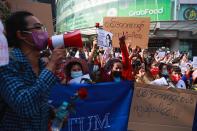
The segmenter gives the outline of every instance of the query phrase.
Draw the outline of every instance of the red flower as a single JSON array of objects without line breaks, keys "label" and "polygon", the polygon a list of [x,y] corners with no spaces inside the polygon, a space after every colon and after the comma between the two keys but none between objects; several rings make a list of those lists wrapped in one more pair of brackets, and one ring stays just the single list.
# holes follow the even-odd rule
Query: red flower
[{"label": "red flower", "polygon": [[80,88],[77,92],[78,97],[81,99],[85,99],[87,97],[88,93],[88,92],[86,88]]}]

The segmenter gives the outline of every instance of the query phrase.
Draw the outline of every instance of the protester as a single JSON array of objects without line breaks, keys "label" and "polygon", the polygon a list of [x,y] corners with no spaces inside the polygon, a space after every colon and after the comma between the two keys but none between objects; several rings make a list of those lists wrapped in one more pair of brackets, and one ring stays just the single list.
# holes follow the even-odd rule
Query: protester
[{"label": "protester", "polygon": [[[67,59],[65,64],[64,65],[65,81],[67,82],[65,82],[66,84],[73,83],[78,83],[78,84],[82,82],[82,80],[81,82],[82,78],[86,78],[90,80],[91,80],[91,79],[88,73],[89,72],[88,70],[88,66],[85,60],[78,58],[70,58],[68,59]],[[81,79],[76,79],[76,78],[80,78]],[[85,75],[87,76],[84,76]]]},{"label": "protester", "polygon": [[5,131],[16,131],[27,130],[42,131],[46,131],[49,118],[49,112],[48,97],[51,89],[58,79],[54,74],[58,62],[62,60],[65,54],[65,49],[57,48],[52,51],[52,54],[48,63],[45,67],[43,63],[40,59],[40,51],[46,48],[46,41],[48,37],[47,33],[43,25],[32,13],[25,11],[14,12],[7,20],[6,23],[6,30],[8,42],[9,46],[13,48],[10,53],[10,61],[8,65],[0,68],[0,99],[4,102],[4,106],[0,107],[4,113],[1,117],[0,130]]},{"label": "protester", "polygon": [[[110,69],[109,73],[105,73],[107,72],[103,69],[101,69],[101,75],[102,81],[111,81],[120,82],[122,80],[130,80],[134,79],[133,77],[131,64],[131,59],[130,61],[129,56],[125,42],[125,36],[123,36],[119,38],[120,50],[121,48],[122,56],[122,61],[118,59],[113,59],[110,63]],[[106,62],[102,61],[101,66],[103,68],[105,63]]]},{"label": "protester", "polygon": [[186,89],[186,87],[185,83],[181,78],[181,69],[178,67],[176,66],[172,68],[172,73],[170,74],[170,78],[173,84],[176,88],[185,89]]}]

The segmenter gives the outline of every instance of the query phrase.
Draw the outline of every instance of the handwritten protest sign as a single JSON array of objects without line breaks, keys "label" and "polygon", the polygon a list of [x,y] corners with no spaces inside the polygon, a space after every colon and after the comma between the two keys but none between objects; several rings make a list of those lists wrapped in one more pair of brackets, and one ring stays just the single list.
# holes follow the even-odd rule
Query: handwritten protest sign
[{"label": "handwritten protest sign", "polygon": [[131,44],[132,47],[134,47],[138,46],[142,48],[147,48],[148,46],[148,36],[150,28],[150,19],[148,18],[130,17],[105,17],[103,21],[103,26],[104,30],[111,32],[112,32],[113,36],[113,40],[112,38],[113,43],[113,47],[119,47],[119,36],[120,38],[123,34],[123,31],[126,38],[126,43]]},{"label": "handwritten protest sign", "polygon": [[197,93],[193,91],[184,90],[178,89],[168,89],[156,86],[150,85],[138,84],[135,86],[132,105],[129,123],[128,126],[129,129],[137,131],[191,131],[192,129],[193,122],[195,111],[196,101],[197,97]]},{"label": "handwritten protest sign", "polygon": [[98,37],[97,35],[98,42],[98,46],[106,48],[107,47],[112,47],[112,38],[113,34],[110,32],[106,31],[102,29],[97,29],[97,31]]}]

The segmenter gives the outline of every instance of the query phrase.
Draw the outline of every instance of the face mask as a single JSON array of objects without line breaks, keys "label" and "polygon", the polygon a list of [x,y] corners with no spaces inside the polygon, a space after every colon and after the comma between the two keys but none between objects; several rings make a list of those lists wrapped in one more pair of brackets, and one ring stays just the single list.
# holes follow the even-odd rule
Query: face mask
[{"label": "face mask", "polygon": [[165,70],[162,72],[162,76],[167,79],[169,76],[169,74],[167,70]]},{"label": "face mask", "polygon": [[121,77],[121,72],[119,71],[113,71],[112,75],[113,73],[113,77]]},{"label": "face mask", "polygon": [[37,49],[42,50],[46,48],[47,47],[48,33],[44,31],[41,31],[37,32],[32,32],[32,37],[34,41],[35,45],[35,46]]},{"label": "face mask", "polygon": [[104,50],[100,50],[102,51],[99,51],[99,53],[104,54]]},{"label": "face mask", "polygon": [[154,67],[153,69],[152,67],[150,71],[153,76],[154,76],[158,75],[159,71],[159,68],[158,67]]},{"label": "face mask", "polygon": [[168,71],[166,70],[165,69],[162,73],[162,75],[168,75]]},{"label": "face mask", "polygon": [[94,65],[93,68],[93,72],[97,72],[99,70],[99,66],[98,65]]},{"label": "face mask", "polygon": [[83,75],[82,71],[71,71],[71,77],[73,78],[77,78]]},{"label": "face mask", "polygon": [[115,53],[115,57],[119,57],[121,55],[119,53]]},{"label": "face mask", "polygon": [[114,81],[116,82],[120,82],[121,80],[121,78],[119,77],[114,77]]},{"label": "face mask", "polygon": [[178,82],[181,78],[181,76],[173,75],[172,74],[171,79],[172,81],[176,83],[178,83]]}]

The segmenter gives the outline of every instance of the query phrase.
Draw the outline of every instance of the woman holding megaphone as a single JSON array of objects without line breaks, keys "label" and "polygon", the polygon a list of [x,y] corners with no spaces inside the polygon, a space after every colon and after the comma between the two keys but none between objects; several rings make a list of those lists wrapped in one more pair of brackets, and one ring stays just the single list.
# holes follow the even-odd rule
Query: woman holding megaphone
[{"label": "woman holding megaphone", "polygon": [[40,51],[46,48],[47,44],[48,36],[47,32],[45,28],[38,18],[31,13],[26,11],[20,11],[12,14],[6,21],[6,31],[8,42],[9,47],[12,47],[10,54],[9,64],[0,68],[0,91],[1,89],[0,98],[0,102],[6,103],[1,112],[1,114],[3,110],[3,116],[1,116],[0,126],[0,130],[4,131],[9,130],[28,130],[43,131],[47,130],[47,126],[49,115],[49,110],[48,99],[51,89],[55,84],[57,82],[57,78],[54,73],[59,62],[64,58],[65,54],[65,50],[60,46],[52,51],[52,53],[48,63],[45,67],[44,63],[40,59]]}]

